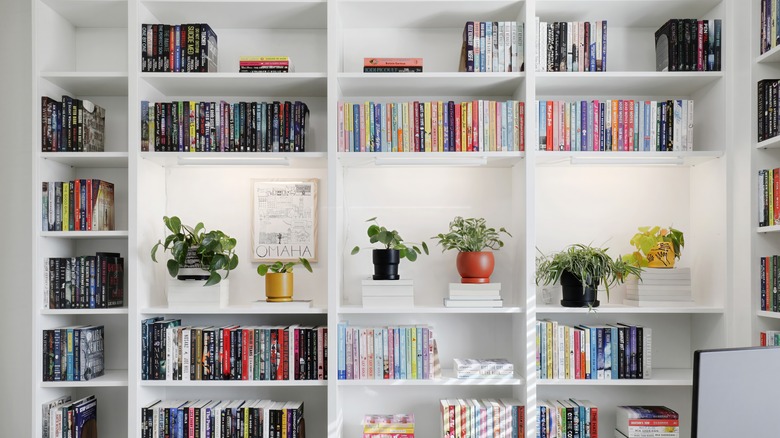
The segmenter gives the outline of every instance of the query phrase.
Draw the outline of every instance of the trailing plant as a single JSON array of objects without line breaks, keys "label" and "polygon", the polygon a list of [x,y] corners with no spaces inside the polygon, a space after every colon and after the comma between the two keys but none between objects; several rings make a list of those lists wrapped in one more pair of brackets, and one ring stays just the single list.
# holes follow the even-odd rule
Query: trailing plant
[{"label": "trailing plant", "polygon": [[623,260],[636,266],[647,267],[649,263],[647,256],[652,249],[660,242],[670,242],[675,254],[675,259],[680,259],[682,249],[684,246],[684,232],[671,227],[663,228],[656,226],[653,227],[647,226],[638,227],[639,232],[632,237],[629,243],[637,249],[631,254],[624,255]]},{"label": "trailing plant", "polygon": [[632,274],[641,277],[641,268],[626,262],[620,256],[614,259],[607,254],[608,248],[598,248],[581,244],[573,244],[562,251],[548,256],[542,255],[536,258],[536,285],[542,284],[547,285],[559,282],[564,271],[568,271],[579,279],[583,286],[594,286],[597,282],[603,284],[609,297],[609,287],[624,282],[628,275]]},{"label": "trailing plant", "polygon": [[260,264],[257,269],[257,273],[261,276],[264,276],[268,273],[289,273],[293,272],[293,268],[297,265],[301,265],[310,272],[313,272],[309,261],[305,258],[299,258],[298,261],[284,263],[280,261],[270,264]]},{"label": "trailing plant", "polygon": [[512,237],[510,233],[503,227],[497,229],[488,227],[484,218],[464,218],[457,215],[449,224],[449,233],[441,233],[431,238],[439,240],[438,244],[442,245],[442,251],[451,250],[456,250],[460,252],[478,252],[488,249],[497,250],[504,246],[504,242],[500,238],[500,232]]},{"label": "trailing plant", "polygon": [[219,230],[214,230],[206,232],[203,223],[199,222],[194,228],[181,223],[181,218],[164,216],[163,220],[166,227],[171,233],[162,241],[158,241],[151,250],[151,259],[157,263],[156,254],[157,249],[162,247],[163,252],[170,251],[172,258],[167,261],[167,268],[170,275],[175,278],[178,274],[179,270],[185,263],[190,248],[196,248],[196,254],[202,269],[209,272],[209,276],[204,286],[218,284],[223,278],[219,271],[224,271],[224,278],[229,277],[229,272],[237,267],[239,260],[235,252],[236,240]]},{"label": "trailing plant", "polygon": [[[375,217],[366,220],[366,222],[374,222],[367,228],[367,234],[371,244],[379,243],[386,249],[394,249],[399,251],[399,257],[408,259],[410,262],[414,262],[419,254],[425,253],[427,255],[430,253],[426,242],[417,243],[405,242],[397,230],[388,230],[385,226],[380,226]],[[361,249],[359,246],[355,246],[350,253],[353,255],[357,254]]]}]

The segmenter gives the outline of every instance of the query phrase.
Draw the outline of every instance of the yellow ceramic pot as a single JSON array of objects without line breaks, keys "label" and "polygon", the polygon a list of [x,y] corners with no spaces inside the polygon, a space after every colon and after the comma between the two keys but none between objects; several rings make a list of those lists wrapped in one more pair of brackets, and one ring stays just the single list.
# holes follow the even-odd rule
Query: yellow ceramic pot
[{"label": "yellow ceramic pot", "polygon": [[268,302],[287,302],[292,301],[293,291],[293,273],[268,273],[265,275],[266,287],[266,296]]},{"label": "yellow ceramic pot", "polygon": [[673,246],[671,242],[659,242],[651,249],[647,255],[648,263],[649,261],[648,267],[653,268],[673,268],[675,261],[675,254]]}]

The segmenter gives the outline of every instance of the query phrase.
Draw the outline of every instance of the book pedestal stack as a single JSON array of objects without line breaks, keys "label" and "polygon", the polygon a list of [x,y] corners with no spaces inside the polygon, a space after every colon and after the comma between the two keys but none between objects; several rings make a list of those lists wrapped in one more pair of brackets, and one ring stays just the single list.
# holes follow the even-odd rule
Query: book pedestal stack
[{"label": "book pedestal stack", "polygon": [[513,364],[506,359],[464,359],[454,358],[454,368],[457,379],[479,378],[510,378],[514,376]]},{"label": "book pedestal stack", "polygon": [[616,423],[615,438],[667,437],[668,438],[679,438],[679,417],[678,413],[664,406],[618,406],[616,414]]},{"label": "book pedestal stack", "polygon": [[366,415],[363,420],[363,438],[414,438],[415,422],[414,414],[398,414],[396,415]]},{"label": "book pedestal stack", "polygon": [[471,284],[459,283],[449,283],[449,297],[444,299],[444,307],[478,307],[482,308],[497,307],[503,307],[503,301],[500,296],[501,284],[497,283]]},{"label": "book pedestal stack", "polygon": [[362,282],[362,302],[364,308],[381,308],[385,307],[398,308],[410,308],[414,307],[414,287],[413,280],[382,280],[364,279]]},{"label": "book pedestal stack", "polygon": [[689,306],[694,304],[691,295],[691,283],[690,268],[655,269],[647,268],[642,272],[640,281],[635,277],[630,278],[626,283],[626,295],[624,301],[624,305],[641,306]]}]

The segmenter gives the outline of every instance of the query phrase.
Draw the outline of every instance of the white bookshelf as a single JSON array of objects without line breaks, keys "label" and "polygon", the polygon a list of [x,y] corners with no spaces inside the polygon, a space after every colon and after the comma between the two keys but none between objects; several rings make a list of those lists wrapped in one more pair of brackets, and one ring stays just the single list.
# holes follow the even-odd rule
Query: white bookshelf
[{"label": "white bookshelf", "polygon": [[[33,393],[34,431],[41,431],[40,405],[60,395],[96,393],[102,405],[100,423],[100,436],[140,437],[140,408],[157,399],[252,398],[304,401],[308,434],[315,438],[357,437],[364,413],[415,412],[419,437],[439,434],[438,401],[447,398],[517,398],[526,404],[526,438],[534,437],[537,399],[589,398],[599,406],[602,435],[613,430],[615,406],[632,403],[666,404],[686,418],[681,435],[689,438],[693,351],[733,345],[740,337],[729,330],[743,294],[738,269],[756,257],[780,246],[775,227],[755,228],[755,171],[762,166],[780,166],[775,139],[745,147],[737,140],[747,113],[734,92],[741,77],[734,71],[744,46],[734,34],[748,23],[740,0],[629,1],[502,0],[479,2],[460,0],[120,0],[34,0],[34,23],[33,220],[40,220],[40,182],[89,177],[106,179],[117,184],[117,230],[108,232],[35,232],[33,244],[33,364],[41,364],[41,330],[79,323],[104,323],[110,345],[106,376],[87,382],[42,382],[41,365],[34,365]],[[329,381],[143,381],[140,369],[140,321],[153,316],[176,317],[186,324],[289,324],[328,325]],[[692,268],[693,305],[682,307],[632,307],[619,304],[622,290],[596,310],[560,308],[557,289],[551,286],[552,302],[544,302],[533,280],[537,249],[547,253],[577,242],[610,247],[610,255],[626,254],[637,226],[674,224],[687,237],[681,265]],[[337,102],[392,102],[477,99],[518,100],[525,104],[525,151],[458,153],[358,153],[337,151]],[[202,153],[140,151],[140,108],[143,100],[305,101],[311,110],[305,153]],[[694,152],[538,152],[537,100],[612,99],[695,100]],[[271,311],[248,304],[264,297],[263,281],[250,258],[250,180],[257,178],[318,178],[318,260],[312,274],[296,269],[296,298],[313,300],[312,309]],[[543,318],[573,324],[626,322],[654,328],[652,380],[541,380],[536,374],[535,322]],[[185,223],[204,222],[209,229],[221,229],[238,240],[239,269],[230,273],[230,306],[217,309],[169,308],[165,296],[166,266],[152,262],[148,251],[164,234],[162,216],[179,215]],[[435,380],[337,380],[337,326],[342,322],[365,326],[429,324],[435,332],[444,375]],[[513,236],[497,254],[493,281],[502,282],[503,308],[443,308],[448,283],[458,281],[454,252],[442,253],[430,237],[444,231],[455,215],[485,217],[490,225],[506,227]],[[126,261],[126,305],[117,309],[43,309],[42,258],[86,254],[98,250],[120,251]],[[375,217],[410,241],[426,240],[432,252],[413,263],[401,261],[401,276],[415,279],[415,308],[362,308],[360,280],[371,273],[370,251],[349,255],[352,246],[368,247],[365,219]],[[608,20],[608,71],[600,73],[546,73],[534,71],[536,15],[544,21]],[[174,24],[207,22],[219,36],[219,73],[141,73],[140,30],[143,23]],[[64,94],[91,99],[107,109],[105,153],[40,153],[40,97]],[[668,18],[722,18],[724,33],[722,72],[656,72],[652,35]],[[465,73],[457,71],[464,22],[471,20],[525,22],[525,71],[512,73]],[[505,379],[456,379],[450,368],[454,357],[505,357],[514,363],[516,375]],[[363,57],[424,57],[426,72],[419,74],[362,74]],[[296,65],[294,74],[238,74],[238,58],[243,55],[290,55]],[[780,75],[777,50],[759,57],[751,40],[751,103],[755,109],[755,80]],[[778,316],[758,310],[751,292],[751,333],[777,325]],[[750,219],[748,244],[733,241],[747,215]],[[733,188],[750,168],[750,192]],[[757,290],[756,275],[749,276],[749,290]],[[760,1],[751,0],[752,22]],[[748,202],[743,214],[733,206]]]}]

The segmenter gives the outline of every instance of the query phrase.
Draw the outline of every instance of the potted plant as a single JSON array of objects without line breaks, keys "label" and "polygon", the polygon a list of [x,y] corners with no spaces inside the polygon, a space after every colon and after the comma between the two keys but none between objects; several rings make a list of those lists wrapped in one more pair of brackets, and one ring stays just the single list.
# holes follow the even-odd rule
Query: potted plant
[{"label": "potted plant", "polygon": [[[389,230],[383,226],[379,225],[375,217],[367,220],[366,222],[374,222],[367,228],[367,233],[371,244],[379,243],[384,247],[380,249],[373,248],[372,257],[374,268],[373,280],[399,280],[398,267],[401,259],[405,258],[411,262],[415,261],[418,255],[423,253],[429,254],[428,246],[424,241],[419,244],[405,242],[399,234],[397,230]],[[360,246],[355,246],[350,253],[354,255],[360,251]]]},{"label": "potted plant", "polygon": [[500,232],[512,237],[510,233],[503,227],[497,229],[488,227],[484,218],[465,218],[457,216],[449,224],[449,232],[439,234],[433,238],[438,239],[443,251],[450,250],[458,250],[458,255],[456,261],[456,266],[461,278],[461,283],[489,283],[495,264],[493,253],[485,249],[497,250],[505,245],[500,238]]},{"label": "potted plant", "polygon": [[157,263],[156,254],[157,249],[162,247],[163,252],[170,251],[172,258],[167,261],[167,268],[170,276],[182,280],[190,279],[205,280],[204,286],[217,285],[223,278],[219,271],[224,271],[224,278],[228,277],[230,271],[237,267],[239,260],[235,252],[236,240],[218,230],[206,231],[202,222],[198,223],[194,228],[183,224],[177,216],[169,217],[165,216],[163,220],[166,227],[171,233],[162,241],[158,241],[151,250],[151,259]]},{"label": "potted plant", "polygon": [[632,253],[622,257],[625,261],[639,267],[660,268],[673,268],[676,260],[681,258],[681,251],[684,246],[684,233],[672,227],[664,228],[657,226],[652,227],[648,226],[643,226],[638,228],[639,232],[632,237],[629,243],[637,249]]},{"label": "potted plant", "polygon": [[260,264],[257,269],[258,274],[265,277],[266,289],[267,302],[288,302],[292,301],[294,287],[293,268],[297,265],[301,265],[310,272],[313,272],[309,261],[305,258],[299,258],[298,261],[288,262],[277,261],[272,264]]},{"label": "potted plant", "polygon": [[621,283],[631,274],[641,277],[641,268],[626,262],[620,257],[614,259],[607,254],[608,249],[579,244],[573,244],[562,251],[548,256],[543,255],[537,258],[536,269],[536,283],[547,285],[560,281],[562,287],[563,297],[561,304],[565,307],[598,307],[597,291],[599,284],[603,284],[609,300],[609,287]]}]

